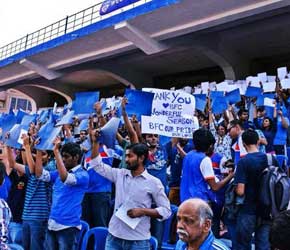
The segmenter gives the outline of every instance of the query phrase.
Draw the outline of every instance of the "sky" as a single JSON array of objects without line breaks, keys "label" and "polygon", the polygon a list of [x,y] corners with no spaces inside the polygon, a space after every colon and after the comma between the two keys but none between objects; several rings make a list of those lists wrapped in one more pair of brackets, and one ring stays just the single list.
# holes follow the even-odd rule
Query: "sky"
[{"label": "sky", "polygon": [[57,21],[84,9],[94,5],[100,2],[100,0],[2,0],[0,10],[0,47],[5,45],[26,35]]}]

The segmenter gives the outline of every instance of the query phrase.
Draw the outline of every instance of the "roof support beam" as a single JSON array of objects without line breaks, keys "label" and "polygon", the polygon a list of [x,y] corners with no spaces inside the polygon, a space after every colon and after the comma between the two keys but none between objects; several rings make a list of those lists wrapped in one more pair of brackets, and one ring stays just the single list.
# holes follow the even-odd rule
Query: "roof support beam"
[{"label": "roof support beam", "polygon": [[125,21],[114,26],[114,29],[122,36],[129,41],[130,41],[137,47],[149,55],[157,53],[162,51],[168,48],[168,47],[160,42],[157,41],[152,38],[146,33],[134,26]]},{"label": "roof support beam", "polygon": [[39,64],[27,59],[23,59],[19,61],[19,65],[20,64],[29,69],[33,71],[39,75],[40,75],[48,80],[52,80],[60,77],[61,75],[61,74],[55,71],[47,69],[47,68]]}]

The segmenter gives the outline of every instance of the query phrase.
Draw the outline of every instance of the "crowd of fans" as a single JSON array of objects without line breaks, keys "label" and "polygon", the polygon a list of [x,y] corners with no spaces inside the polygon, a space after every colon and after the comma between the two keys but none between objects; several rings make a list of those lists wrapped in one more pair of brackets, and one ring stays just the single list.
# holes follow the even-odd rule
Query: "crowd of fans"
[{"label": "crowd of fans", "polygon": [[[192,139],[172,138],[162,144],[158,134],[142,134],[140,123],[136,116],[129,117],[126,111],[127,98],[123,96],[120,109],[123,122],[116,134],[116,145],[111,149],[102,138],[102,128],[117,115],[117,109],[103,109],[101,102],[96,102],[94,106],[95,113],[90,116],[86,127],[80,127],[81,118],[76,116],[72,123],[63,125],[61,131],[53,140],[53,150],[40,150],[35,148],[39,142],[38,131],[49,119],[49,112],[46,121],[37,119],[30,123],[28,134],[21,134],[22,144],[21,150],[4,144],[4,159],[0,166],[0,205],[1,213],[0,249],[70,249],[77,249],[82,219],[91,227],[109,227],[109,234],[106,241],[106,249],[150,249],[149,239],[151,235],[156,237],[161,248],[166,218],[172,217],[170,240],[178,249],[231,249],[236,250],[251,249],[252,244],[257,249],[272,249],[290,250],[289,233],[289,210],[275,216],[262,213],[259,201],[259,179],[263,171],[269,164],[267,155],[287,155],[287,148],[290,144],[289,114],[290,114],[289,92],[280,88],[277,81],[272,114],[267,113],[266,107],[257,105],[257,98],[243,96],[240,101],[231,105],[221,114],[212,114],[211,93],[208,93],[206,108],[202,111],[196,110],[195,114],[198,119],[200,128],[193,133]],[[232,185],[234,189],[236,210],[230,208],[227,199],[227,192]],[[288,175],[287,156],[279,166]],[[173,205],[179,207],[177,213],[171,216]],[[2,136],[3,141],[10,137],[8,133]],[[93,242],[89,242],[88,249],[93,249]],[[223,242],[217,239],[229,239]]]}]

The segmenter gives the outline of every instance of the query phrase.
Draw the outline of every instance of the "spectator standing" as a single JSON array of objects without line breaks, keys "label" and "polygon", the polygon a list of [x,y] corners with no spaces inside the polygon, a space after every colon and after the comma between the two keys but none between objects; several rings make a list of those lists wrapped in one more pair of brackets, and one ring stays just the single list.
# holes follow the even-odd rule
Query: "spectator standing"
[{"label": "spectator standing", "polygon": [[234,181],[237,186],[236,191],[237,195],[244,196],[244,200],[239,209],[237,217],[236,231],[237,249],[240,250],[246,250],[251,249],[252,234],[255,233],[255,249],[262,250],[270,250],[269,239],[270,222],[260,217],[258,209],[259,201],[258,202],[259,178],[261,172],[268,166],[267,155],[258,151],[258,136],[256,132],[252,130],[247,130],[242,135],[242,139],[248,154],[238,162]]},{"label": "spectator standing", "polygon": [[[91,166],[101,175],[107,178],[116,184],[116,194],[114,212],[109,224],[109,234],[106,243],[106,250],[117,249],[139,250],[140,249],[150,249],[149,239],[150,237],[150,218],[157,218],[161,220],[167,219],[171,214],[169,201],[165,194],[163,185],[158,179],[148,173],[144,165],[148,156],[148,149],[146,145],[142,144],[131,144],[126,150],[126,159],[127,169],[115,169],[103,163],[99,155],[99,144],[96,135],[96,131],[91,131],[93,149],[92,150],[92,157]],[[120,209],[131,218],[140,218],[135,230],[118,217],[117,213]],[[154,202],[157,208],[151,208]]]},{"label": "spectator standing", "polygon": [[41,160],[41,152],[37,150],[36,166],[35,171],[37,178],[43,181],[54,183],[53,188],[53,192],[52,205],[49,217],[48,226],[48,230],[46,236],[46,249],[53,250],[76,250],[81,224],[80,220],[81,216],[81,203],[82,201],[89,182],[89,177],[86,170],[80,165],[82,157],[82,153],[79,145],[75,143],[65,143],[60,151],[61,140],[58,136],[54,141],[54,153],[57,167],[57,171],[50,172],[44,169],[43,168]]}]

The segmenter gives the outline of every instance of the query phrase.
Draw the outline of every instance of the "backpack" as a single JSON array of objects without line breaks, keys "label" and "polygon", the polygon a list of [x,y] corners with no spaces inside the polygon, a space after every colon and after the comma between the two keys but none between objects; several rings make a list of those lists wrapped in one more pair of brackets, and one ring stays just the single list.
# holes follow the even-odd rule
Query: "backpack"
[{"label": "backpack", "polygon": [[290,199],[290,184],[289,179],[286,172],[281,168],[273,164],[273,156],[268,154],[267,155],[268,167],[263,170],[259,177],[258,205],[258,210],[259,214],[262,218],[269,219],[273,218],[282,211],[286,210]]},{"label": "backpack", "polygon": [[239,212],[240,205],[242,205],[244,200],[244,196],[242,197],[238,196],[235,191],[236,187],[236,185],[234,182],[234,180],[232,180],[228,185],[225,192],[224,212],[224,216],[229,220],[236,220],[238,212]]}]

